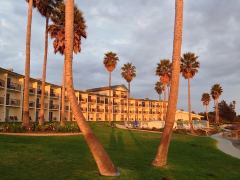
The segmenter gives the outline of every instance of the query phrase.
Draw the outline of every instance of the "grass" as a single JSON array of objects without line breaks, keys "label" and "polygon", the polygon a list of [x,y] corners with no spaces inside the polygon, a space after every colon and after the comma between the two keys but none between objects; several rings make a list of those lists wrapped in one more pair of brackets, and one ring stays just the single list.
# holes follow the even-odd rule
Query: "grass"
[{"label": "grass", "polygon": [[195,137],[184,135],[174,134],[170,148],[168,166],[162,169],[157,168],[150,166],[153,159],[160,139],[160,134],[122,130],[108,127],[104,124],[99,124],[93,123],[91,125],[94,131],[101,141],[114,162],[121,172],[121,176],[117,177],[109,178],[99,176],[95,163],[84,141],[82,136],[62,137],[34,137],[0,136],[0,179],[69,179],[110,179],[121,179],[125,180],[138,179],[142,179],[146,180],[167,178],[172,180],[177,179],[192,179],[196,180],[219,179],[239,179],[240,175],[240,160],[234,158],[219,151],[216,147],[216,142],[210,138],[206,137]]}]

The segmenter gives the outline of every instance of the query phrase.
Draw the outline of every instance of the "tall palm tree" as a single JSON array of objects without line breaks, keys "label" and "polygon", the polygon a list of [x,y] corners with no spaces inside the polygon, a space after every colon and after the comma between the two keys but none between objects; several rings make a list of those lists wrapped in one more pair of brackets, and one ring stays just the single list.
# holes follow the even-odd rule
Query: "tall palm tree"
[{"label": "tall palm tree", "polygon": [[170,82],[171,76],[171,72],[172,64],[171,64],[169,59],[163,59],[159,61],[161,62],[157,64],[156,72],[156,76],[157,74],[160,78],[160,81],[163,83],[164,87],[164,94],[163,111],[163,117],[165,121],[166,119],[166,110],[167,108],[166,109],[167,94],[166,96],[167,92],[167,86]]},{"label": "tall palm tree", "polygon": [[210,93],[203,93],[202,96],[201,100],[203,104],[203,106],[205,106],[206,115],[208,123],[208,127],[209,127],[209,123],[208,112],[208,106],[211,100],[211,98],[209,94]]},{"label": "tall palm tree", "polygon": [[159,102],[161,99],[161,95],[164,90],[164,86],[162,82],[161,81],[157,81],[155,84],[155,87],[154,88],[157,93],[159,96]]},{"label": "tall palm tree", "polygon": [[125,63],[121,69],[122,70],[121,74],[123,78],[127,81],[128,85],[128,90],[127,103],[128,113],[127,118],[128,116],[128,122],[129,120],[129,105],[130,89],[130,84],[133,78],[136,77],[136,68],[133,64],[132,66],[132,63],[126,63],[126,65]]},{"label": "tall palm tree", "polygon": [[42,77],[41,94],[41,98],[40,102],[41,106],[39,116],[39,124],[42,125],[44,124],[44,108],[45,90],[46,72],[47,61],[48,49],[48,31],[49,19],[53,14],[56,7],[58,3],[62,2],[64,0],[37,0],[36,5],[37,8],[41,15],[46,18],[45,27],[45,43],[44,54],[44,58],[42,70]]},{"label": "tall palm tree", "polygon": [[[164,90],[164,86],[162,82],[161,81],[157,81],[155,84],[155,91],[158,93],[159,97],[159,103],[161,99],[161,95]],[[159,114],[159,119],[161,119],[161,114]],[[159,109],[163,109],[160,107],[159,105]]]},{"label": "tall palm tree", "polygon": [[218,106],[218,102],[219,98],[223,91],[221,86],[219,85],[221,84],[214,84],[211,89],[211,95],[214,100],[215,108],[215,121],[218,125],[219,123],[219,115]]},{"label": "tall palm tree", "polygon": [[109,123],[111,120],[110,115],[111,117],[110,106],[111,90],[111,76],[112,72],[115,68],[117,64],[117,61],[119,61],[119,59],[116,53],[111,52],[107,52],[106,54],[105,52],[105,56],[103,62],[103,63],[106,69],[109,73],[109,95],[108,110],[109,114],[108,112],[109,118],[108,116]]},{"label": "tall palm tree", "polygon": [[30,70],[30,55],[31,49],[30,51],[31,43],[31,34],[32,16],[32,8],[36,6],[36,4],[35,0],[26,0],[28,4],[28,19],[27,23],[26,40],[26,52],[25,69],[24,87],[23,104],[23,118],[22,122],[24,127],[29,128],[30,126],[29,109],[29,88]]},{"label": "tall palm tree", "polygon": [[161,167],[166,165],[169,146],[171,138],[173,126],[175,121],[176,107],[177,106],[178,92],[179,85],[180,69],[181,47],[182,43],[182,35],[183,13],[183,0],[175,0],[175,21],[174,30],[173,51],[173,60],[172,69],[171,86],[169,100],[166,121],[160,144],[157,151],[154,161],[152,163],[153,166]]},{"label": "tall palm tree", "polygon": [[[54,12],[51,17],[52,22],[54,23],[50,25],[48,30],[52,39],[54,39],[53,44],[55,53],[59,53],[64,56],[65,46],[65,5],[62,1],[57,4],[57,5]],[[85,21],[80,10],[75,6],[74,9],[74,39],[73,52],[76,54],[80,52],[81,50],[80,44],[81,42],[81,36],[85,38],[86,38],[86,28]],[[63,71],[62,87],[61,96],[61,114],[60,125],[63,126],[65,125],[65,73],[65,66],[64,64]]]},{"label": "tall palm tree", "polygon": [[76,98],[74,89],[72,71],[73,46],[73,42],[74,22],[74,0],[66,0],[65,21],[65,51],[66,77],[66,81],[67,91],[70,102],[72,108],[73,114],[82,133],[84,138],[86,141],[94,158],[99,169],[100,174],[106,176],[114,176],[118,175],[117,169],[114,165],[106,152],[103,147],[99,142],[95,135],[93,133],[87,122],[86,122],[82,112],[78,105],[77,98]]},{"label": "tall palm tree", "polygon": [[198,71],[199,67],[199,62],[197,61],[198,57],[194,53],[190,52],[188,52],[182,55],[184,56],[181,59],[181,67],[180,65],[182,75],[184,78],[188,80],[188,107],[189,117],[190,129],[193,134],[192,114],[191,111],[191,103],[190,86],[190,79],[193,78]]}]

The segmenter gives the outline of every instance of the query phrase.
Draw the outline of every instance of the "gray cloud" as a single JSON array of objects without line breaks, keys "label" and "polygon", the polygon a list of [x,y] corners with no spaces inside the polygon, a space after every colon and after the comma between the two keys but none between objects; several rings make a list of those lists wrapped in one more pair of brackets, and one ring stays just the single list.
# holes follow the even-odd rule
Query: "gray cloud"
[{"label": "gray cloud", "polygon": [[[83,12],[86,20],[88,36],[82,43],[82,52],[74,57],[74,64],[73,69],[75,85],[76,88],[84,89],[107,85],[108,75],[102,63],[104,55],[107,51],[113,51],[117,53],[120,60],[116,69],[113,73],[113,84],[127,84],[121,77],[120,70],[123,64],[130,61],[137,67],[137,76],[132,82],[132,96],[143,98],[147,97],[157,99],[158,97],[154,90],[154,84],[159,79],[155,75],[155,68],[160,59],[167,58],[171,59],[172,53],[173,26],[174,20],[174,1],[141,0],[123,1],[92,0],[84,1],[76,0],[76,3]],[[240,1],[226,0],[214,0],[188,1],[186,0],[184,10],[183,53],[189,51],[195,52],[199,56],[200,66],[199,72],[191,82],[192,109],[198,112],[203,110],[200,100],[202,92],[209,92],[211,87],[215,83],[220,83],[224,91],[221,98],[228,101],[237,100],[237,110],[239,111],[238,103],[240,103],[239,95],[240,87],[239,72],[240,38],[239,34],[240,28]],[[1,67],[8,68],[12,67],[16,71],[20,73],[24,73],[25,49],[25,39],[27,16],[27,2],[10,0],[8,1],[0,1],[0,47]],[[41,77],[43,54],[45,21],[35,9],[33,15],[31,57],[31,75],[34,77]],[[49,44],[48,81],[61,85],[62,77],[62,72],[63,56],[53,54],[52,42],[50,39]],[[187,81],[181,77],[178,107],[187,110]]]}]

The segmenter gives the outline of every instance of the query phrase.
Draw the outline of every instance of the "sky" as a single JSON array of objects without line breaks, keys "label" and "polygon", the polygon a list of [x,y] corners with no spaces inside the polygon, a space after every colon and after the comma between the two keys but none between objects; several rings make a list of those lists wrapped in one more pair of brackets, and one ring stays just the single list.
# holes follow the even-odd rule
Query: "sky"
[{"label": "sky", "polygon": [[[87,39],[83,39],[81,46],[82,50],[80,54],[74,55],[73,66],[73,72],[75,88],[83,90],[108,85],[108,74],[103,64],[104,54],[109,51],[116,52],[120,60],[112,75],[112,85],[126,84],[125,80],[121,77],[121,68],[125,63],[130,62],[136,66],[137,75],[131,84],[131,93],[134,98],[143,98],[158,99],[158,96],[154,89],[154,84],[160,79],[155,75],[155,71],[157,64],[162,59],[172,59],[173,35],[173,31],[175,7],[174,0],[123,0],[119,1],[113,0],[75,0],[76,5],[80,8],[86,21],[87,29]],[[236,100],[236,111],[240,113],[240,73],[239,69],[240,47],[240,0],[202,0],[200,1],[184,0],[184,16],[182,54],[186,52],[193,52],[199,57],[200,67],[199,71],[191,81],[191,94],[192,110],[196,112],[203,112],[204,110],[201,101],[201,95],[205,92],[210,92],[212,85],[218,83],[222,86],[223,90],[220,100],[224,100],[228,102]],[[4,68],[12,68],[15,72],[23,74],[24,72],[27,13],[27,3],[23,0],[0,0],[0,66]],[[44,40],[45,20],[34,8],[32,22],[31,57],[31,77],[37,78],[41,78],[44,48]],[[60,85],[62,81],[63,56],[54,53],[51,39],[49,37],[49,47],[47,71],[47,81],[53,83]],[[182,109],[187,110],[187,82],[181,75],[180,82],[178,104],[178,109]],[[210,106],[210,111],[214,105],[212,100]]]}]

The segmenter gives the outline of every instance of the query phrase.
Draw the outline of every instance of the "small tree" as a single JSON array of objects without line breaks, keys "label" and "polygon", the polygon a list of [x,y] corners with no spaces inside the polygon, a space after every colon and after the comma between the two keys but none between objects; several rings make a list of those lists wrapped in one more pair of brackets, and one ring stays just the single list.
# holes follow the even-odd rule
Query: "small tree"
[{"label": "small tree", "polygon": [[205,105],[205,109],[206,117],[208,122],[208,126],[209,128],[209,124],[208,111],[208,106],[211,99],[210,95],[208,94],[210,93],[203,93],[202,96],[201,100],[203,104],[204,107]]},{"label": "small tree", "polygon": [[219,124],[219,115],[218,106],[218,102],[219,98],[223,91],[221,86],[219,85],[221,84],[214,84],[211,89],[211,93],[213,100],[214,98],[215,110],[215,123]]}]

